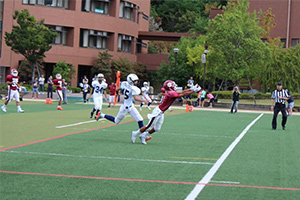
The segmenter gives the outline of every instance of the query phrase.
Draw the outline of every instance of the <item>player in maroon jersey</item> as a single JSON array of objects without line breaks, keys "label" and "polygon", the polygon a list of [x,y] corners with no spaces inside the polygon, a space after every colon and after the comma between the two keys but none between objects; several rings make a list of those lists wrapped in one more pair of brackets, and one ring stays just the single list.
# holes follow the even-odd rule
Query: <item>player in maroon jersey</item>
[{"label": "player in maroon jersey", "polygon": [[147,144],[146,141],[147,139],[150,135],[151,134],[160,130],[164,120],[164,113],[173,103],[176,99],[184,96],[192,94],[194,92],[198,92],[201,88],[198,84],[195,85],[188,89],[178,92],[176,90],[176,86],[175,82],[171,80],[167,80],[163,85],[164,90],[165,88],[165,93],[163,101],[159,106],[154,109],[152,113],[147,115],[147,116],[149,120],[148,124],[137,130],[132,132],[132,137],[131,139],[132,143],[135,143],[136,138],[141,132],[142,134],[140,137],[142,144]]},{"label": "player in maroon jersey", "polygon": [[20,108],[20,102],[18,88],[20,87],[19,83],[19,79],[18,72],[16,69],[12,69],[11,71],[11,75],[7,75],[6,80],[8,87],[8,94],[3,106],[2,105],[1,109],[3,112],[7,112],[6,107],[7,103],[8,104],[14,97],[16,102],[17,108],[17,112],[22,113],[25,111]]},{"label": "player in maroon jersey", "polygon": [[56,75],[56,79],[53,82],[53,84],[56,88],[56,92],[59,98],[59,100],[57,110],[63,110],[63,108],[61,106],[61,102],[63,101],[62,88],[63,80],[61,74],[57,73]]}]

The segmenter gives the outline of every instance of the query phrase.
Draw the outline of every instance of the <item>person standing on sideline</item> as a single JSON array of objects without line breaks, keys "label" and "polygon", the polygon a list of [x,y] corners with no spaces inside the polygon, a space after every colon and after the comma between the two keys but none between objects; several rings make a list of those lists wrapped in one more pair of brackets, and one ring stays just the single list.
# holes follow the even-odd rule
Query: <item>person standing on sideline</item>
[{"label": "person standing on sideline", "polygon": [[38,82],[38,78],[35,78],[32,84],[32,90],[33,88],[32,96],[32,100],[34,97],[34,93],[36,93],[36,98],[38,99],[39,98],[38,93],[39,93],[38,88],[39,83]]},{"label": "person standing on sideline", "polygon": [[84,84],[88,84],[88,80],[89,81],[86,75],[85,74],[82,82]]},{"label": "person standing on sideline", "polygon": [[288,90],[285,91],[288,93],[289,99],[287,101],[288,103],[287,108],[288,116],[291,117],[292,115],[294,105],[294,101],[292,97],[292,96]]},{"label": "person standing on sideline", "polygon": [[198,103],[198,107],[204,107],[204,104],[206,93],[205,89],[201,89],[199,93],[198,94],[198,100],[197,98]]},{"label": "person standing on sideline", "polygon": [[[273,115],[272,126],[272,130],[276,130],[277,126],[277,116],[279,112],[280,110],[282,114],[282,129],[284,130],[286,129],[287,115],[286,110],[285,103],[289,98],[288,94],[285,89],[284,91],[283,88],[282,83],[279,81],[277,84],[277,89],[273,91],[272,96],[271,106],[271,110],[274,111]],[[274,104],[275,102],[275,106],[274,108]]]},{"label": "person standing on sideline", "polygon": [[44,93],[44,86],[45,80],[44,75],[41,75],[40,79],[39,77],[39,83],[40,89],[43,95]]},{"label": "person standing on sideline", "polygon": [[53,77],[50,75],[47,82],[48,83],[47,94],[47,98],[49,98],[49,95],[52,100],[53,98],[53,79],[52,81]]},{"label": "person standing on sideline", "polygon": [[239,86],[235,86],[232,92],[233,96],[232,104],[231,109],[231,114],[232,112],[233,114],[233,110],[235,106],[235,111],[234,113],[236,113],[238,109],[239,97],[239,96],[241,93],[238,87]]},{"label": "person standing on sideline", "polygon": [[209,108],[212,108],[213,107],[214,97],[210,91],[207,95],[207,97],[211,100],[209,101],[210,103]]},{"label": "person standing on sideline", "polygon": [[63,100],[63,104],[67,104],[67,81],[66,83],[65,79],[63,79],[62,88]]},{"label": "person standing on sideline", "polygon": [[190,85],[191,88],[194,84],[194,82],[193,77],[189,77],[191,78],[187,81],[187,85]]},{"label": "person standing on sideline", "polygon": [[82,87],[83,95],[84,104],[86,104],[87,100],[88,102],[87,95],[89,93],[90,87],[87,82],[85,83],[83,83],[83,89]]},{"label": "person standing on sideline", "polygon": [[114,82],[112,82],[110,86],[108,88],[110,92],[109,99],[109,103],[108,107],[111,107],[111,103],[115,102],[114,101],[114,98],[117,98],[116,93],[116,86]]}]

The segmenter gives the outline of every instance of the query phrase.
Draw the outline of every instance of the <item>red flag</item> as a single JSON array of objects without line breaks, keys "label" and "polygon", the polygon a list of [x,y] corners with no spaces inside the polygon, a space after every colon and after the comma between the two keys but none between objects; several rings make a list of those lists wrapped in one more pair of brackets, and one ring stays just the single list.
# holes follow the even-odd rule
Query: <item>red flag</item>
[{"label": "red flag", "polygon": [[[120,71],[117,71],[116,76],[117,77],[116,82],[116,92],[118,92],[120,88]],[[115,93],[114,102],[113,104],[115,107],[118,97],[117,93]]]}]

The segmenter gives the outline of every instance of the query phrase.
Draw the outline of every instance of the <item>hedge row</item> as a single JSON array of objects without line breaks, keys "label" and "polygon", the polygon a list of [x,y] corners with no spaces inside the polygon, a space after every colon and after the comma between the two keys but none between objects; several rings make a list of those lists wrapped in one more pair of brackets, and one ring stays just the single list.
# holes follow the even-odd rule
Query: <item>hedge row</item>
[{"label": "hedge row", "polygon": [[[218,97],[218,99],[231,99],[232,97],[232,91],[220,91]],[[255,98],[256,99],[271,99],[271,94],[260,93],[256,93],[254,94]],[[252,94],[246,93],[242,93],[240,96],[241,99],[253,99]],[[300,93],[292,93],[293,98],[296,99],[300,99]],[[212,93],[216,98],[217,91],[213,91]]]}]

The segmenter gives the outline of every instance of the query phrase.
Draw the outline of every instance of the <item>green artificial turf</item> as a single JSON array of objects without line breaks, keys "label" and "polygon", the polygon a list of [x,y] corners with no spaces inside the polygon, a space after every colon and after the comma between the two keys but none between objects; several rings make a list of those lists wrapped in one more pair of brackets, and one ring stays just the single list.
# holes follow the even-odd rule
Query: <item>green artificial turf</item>
[{"label": "green artificial turf", "polygon": [[[1,148],[13,146],[71,133],[76,133],[68,136],[0,152],[1,165],[0,171],[10,171],[81,176],[171,181],[196,182],[200,181],[216,161],[248,124],[260,114],[254,113],[243,113],[231,114],[224,112],[198,111],[187,113],[182,110],[176,110],[166,113],[165,121],[160,132],[153,134],[153,139],[143,146],[138,138],[135,144],[130,143],[131,131],[137,129],[137,122],[130,122],[114,126],[107,120],[59,129],[54,127],[91,120],[88,116],[92,106],[72,103],[64,106],[64,111],[55,111],[56,105],[47,105],[40,103],[30,103],[24,102],[23,107],[26,113],[21,114],[12,112],[6,113],[1,113]],[[217,181],[233,181],[238,182],[242,185],[250,185],[300,188],[299,179],[300,164],[298,147],[300,136],[298,128],[299,116],[289,117],[286,131],[279,129],[275,131],[270,130],[271,115],[265,114],[248,132],[225,161],[212,180]],[[119,180],[104,180],[64,177],[0,173],[1,188],[0,193],[1,199],[184,199],[194,187],[194,185],[167,183],[131,182]],[[241,188],[217,186],[206,186],[200,194],[198,199],[284,199],[294,199],[300,195],[300,191],[285,191],[251,188]],[[104,106],[103,112],[116,115],[118,108],[109,109]],[[150,111],[144,109],[141,114],[145,117]],[[126,117],[123,122],[131,121],[132,117]],[[174,161],[186,161],[186,163],[174,163]],[[14,105],[10,105],[9,110],[14,109]]]}]

